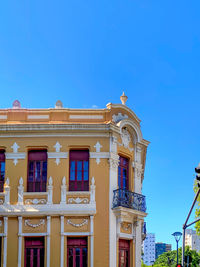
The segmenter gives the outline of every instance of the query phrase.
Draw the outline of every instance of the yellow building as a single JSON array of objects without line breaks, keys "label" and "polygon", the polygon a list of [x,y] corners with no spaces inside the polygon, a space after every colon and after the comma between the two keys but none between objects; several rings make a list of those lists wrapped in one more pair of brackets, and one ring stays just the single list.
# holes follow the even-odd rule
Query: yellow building
[{"label": "yellow building", "polygon": [[19,102],[15,101],[11,109],[0,109],[0,232],[1,266],[6,267],[24,266],[37,267],[65,267],[113,267],[117,266],[124,267],[141,267],[141,253],[142,229],[146,213],[145,198],[141,193],[147,146],[149,142],[143,139],[140,127],[140,121],[133,111],[125,105],[127,98],[124,94],[121,98],[122,104],[113,104],[109,103],[105,109],[73,109],[63,108],[61,101],[57,102],[55,108],[45,109],[26,109],[21,107]]}]

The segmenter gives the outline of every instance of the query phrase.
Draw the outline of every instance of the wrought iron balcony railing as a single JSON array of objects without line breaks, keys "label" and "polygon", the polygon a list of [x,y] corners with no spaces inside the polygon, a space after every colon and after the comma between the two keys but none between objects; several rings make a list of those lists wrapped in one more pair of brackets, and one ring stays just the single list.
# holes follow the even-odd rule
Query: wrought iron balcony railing
[{"label": "wrought iron balcony railing", "polygon": [[129,208],[143,212],[146,212],[146,205],[145,196],[129,191],[125,189],[117,189],[113,191],[114,195],[113,196],[113,208],[119,207],[120,206],[124,207]]}]

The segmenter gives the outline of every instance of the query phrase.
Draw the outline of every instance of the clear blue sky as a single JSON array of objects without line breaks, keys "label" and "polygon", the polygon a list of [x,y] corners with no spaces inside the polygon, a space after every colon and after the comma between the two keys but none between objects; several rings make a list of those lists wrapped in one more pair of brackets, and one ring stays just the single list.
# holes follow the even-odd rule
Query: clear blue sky
[{"label": "clear blue sky", "polygon": [[10,107],[15,99],[19,99],[23,107],[32,108],[41,108],[54,107],[56,100],[61,99],[66,107],[73,108],[77,107],[88,108],[95,105],[101,108],[105,107],[108,102],[119,103],[119,98],[123,89],[129,98],[126,104],[134,110],[142,121],[143,137],[151,142],[148,150],[143,191],[147,198],[148,211],[147,226],[148,231],[156,233],[156,240],[175,244],[171,234],[175,231],[180,231],[194,196],[193,190],[194,168],[200,160],[199,145],[200,126],[199,122],[200,114],[200,18],[199,14],[200,6],[199,1],[168,0],[164,1],[135,0],[67,1],[37,1],[29,1],[2,1],[0,11],[0,89],[1,95],[0,108]]}]

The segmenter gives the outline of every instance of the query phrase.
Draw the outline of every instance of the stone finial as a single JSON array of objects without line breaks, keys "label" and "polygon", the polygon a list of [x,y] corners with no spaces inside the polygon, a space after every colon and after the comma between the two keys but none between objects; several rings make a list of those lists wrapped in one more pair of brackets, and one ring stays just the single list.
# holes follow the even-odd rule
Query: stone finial
[{"label": "stone finial", "polygon": [[9,186],[10,182],[8,177],[5,182],[5,186]]},{"label": "stone finial", "polygon": [[63,105],[61,101],[59,100],[58,100],[55,105],[56,110],[57,109],[59,109],[63,108]]},{"label": "stone finial", "polygon": [[121,95],[120,99],[123,105],[126,105],[126,102],[128,98],[123,91],[122,97]]},{"label": "stone finial", "polygon": [[52,177],[49,177],[49,181],[47,182],[49,182],[49,186],[52,186],[53,182]]},{"label": "stone finial", "polygon": [[23,184],[23,180],[22,176],[19,180],[19,185],[22,186]]},{"label": "stone finial", "polygon": [[12,105],[12,108],[15,109],[20,109],[21,107],[21,105],[19,101],[17,100],[15,100]]}]

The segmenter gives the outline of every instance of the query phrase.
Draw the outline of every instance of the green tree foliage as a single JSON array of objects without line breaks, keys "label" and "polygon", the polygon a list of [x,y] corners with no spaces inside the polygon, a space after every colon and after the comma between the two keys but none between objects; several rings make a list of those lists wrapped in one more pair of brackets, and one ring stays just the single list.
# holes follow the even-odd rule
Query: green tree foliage
[{"label": "green tree foliage", "polygon": [[[197,200],[196,206],[196,210],[195,212],[196,218],[200,218],[200,195]],[[197,235],[200,235],[200,221],[196,223],[195,226]],[[195,179],[194,187],[194,191],[196,194],[199,188]]]},{"label": "green tree foliage", "polygon": [[[168,267],[166,266],[174,267],[176,266],[177,258],[177,251],[175,250],[172,251],[163,253],[163,254],[158,257],[153,266],[156,267]],[[192,260],[190,267],[195,267],[199,266],[200,260],[200,255],[194,250],[190,250],[190,248],[188,247],[186,247],[185,252],[185,256],[191,256]],[[181,263],[182,255],[182,250],[180,247],[178,251],[179,263]]]}]

